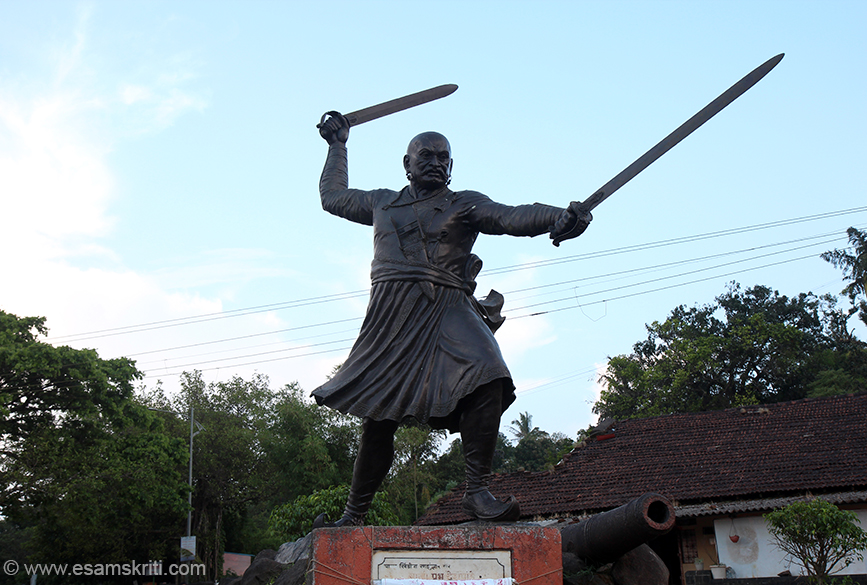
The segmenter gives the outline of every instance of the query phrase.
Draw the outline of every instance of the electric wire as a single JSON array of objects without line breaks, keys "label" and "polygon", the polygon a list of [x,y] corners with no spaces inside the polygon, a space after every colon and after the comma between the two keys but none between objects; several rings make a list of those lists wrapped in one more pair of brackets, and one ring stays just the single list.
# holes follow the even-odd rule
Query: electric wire
[{"label": "electric wire", "polygon": [[[282,340],[238,348],[233,348],[193,354],[189,354],[182,357],[172,358],[164,358],[143,362],[137,361],[137,365],[143,366],[150,364],[163,364],[170,359],[174,360],[183,359],[188,359],[220,354],[242,350],[246,350],[277,345],[282,345],[288,343],[296,343],[310,339],[316,339],[337,334],[343,334],[357,331],[357,328],[343,330],[305,337],[286,340]],[[146,353],[151,353],[168,351],[170,350],[156,350]],[[128,354],[127,357],[133,358],[140,354]],[[350,319],[360,321],[361,317]],[[266,334],[256,334],[260,336]],[[203,342],[206,343],[215,343],[213,342]],[[192,344],[195,345],[204,345],[202,344]]]},{"label": "electric wire", "polygon": [[643,244],[638,244],[606,250],[537,261],[496,268],[487,271],[488,274],[497,274],[544,266],[548,266],[588,259],[606,257],[612,255],[631,252],[648,250],[666,246],[695,242],[724,236],[737,235],[754,231],[790,225],[867,211],[867,206],[849,209],[764,223],[695,235],[685,236]]},{"label": "electric wire", "polygon": [[[224,367],[238,367],[276,361],[284,359],[289,359],[311,355],[318,355],[324,353],[342,351],[349,349],[349,346],[342,348],[336,348],[320,352],[274,358],[249,362],[242,364],[229,364],[239,359],[253,358],[265,355],[270,355],[274,353],[280,353],[291,350],[280,350],[277,352],[263,352],[232,357],[228,357],[217,360],[208,360],[185,364],[182,366],[172,365],[171,369],[187,367],[200,366],[218,362],[226,365],[219,367],[211,367],[201,370],[206,371],[218,370]],[[641,294],[647,294],[676,287],[683,286],[707,280],[740,273],[761,268],[761,266],[751,268],[741,271],[735,271],[722,275],[716,275],[703,279],[699,279],[683,283],[678,283],[673,285],[621,296],[583,303],[579,306],[590,306],[598,303],[628,298]],[[619,290],[672,278],[676,278],[684,275],[718,268],[722,266],[729,265],[752,260],[757,258],[746,259],[702,269],[661,278],[604,290],[591,293],[585,293],[579,296],[584,297]],[[571,297],[552,300],[517,308],[508,312],[511,319],[515,319],[524,318],[530,316],[536,316],[556,312],[567,309],[576,308],[575,306],[568,307],[543,311],[536,311],[532,313],[523,315],[511,315],[516,311],[564,301],[570,301],[578,296],[569,296]],[[171,374],[165,373],[158,374],[154,371],[165,370],[166,366],[144,369],[145,375],[149,376],[153,375],[162,376],[179,375],[180,371]],[[324,325],[322,324],[311,324],[288,329],[294,330],[309,328]],[[729,255],[751,250],[745,249],[740,251],[735,251],[714,255],[710,257],[716,257]],[[197,344],[189,344],[186,346],[177,346],[182,348],[186,347],[204,345],[218,342],[222,340],[204,342]],[[699,259],[687,259],[687,260],[669,263],[671,265],[676,265],[696,261]],[[803,238],[793,241],[805,241],[814,239],[825,236],[827,234],[821,234],[817,236]],[[334,321],[326,323],[329,324],[361,319],[361,317]],[[815,257],[812,254],[784,262],[800,260]],[[771,247],[787,243],[788,242],[755,247],[760,248]],[[643,269],[635,269],[623,272],[644,271],[655,267],[648,267]],[[155,350],[147,352],[141,352],[150,354],[160,352],[165,352],[168,350]],[[167,358],[175,361],[182,359],[189,359],[193,356],[187,356],[184,358]],[[772,266],[781,263],[771,263],[763,267]],[[239,336],[231,339],[252,337],[250,336]],[[163,363],[167,360],[163,359],[158,361]],[[791,250],[785,250],[777,253],[782,253]],[[759,257],[764,257],[772,254],[767,254]],[[251,336],[257,336],[262,334],[254,334]],[[588,278],[600,278],[598,277],[585,277]],[[821,245],[827,242],[820,242]],[[550,285],[540,285],[543,287]],[[292,350],[300,348],[292,348]]]},{"label": "electric wire", "polygon": [[[517,319],[536,316],[623,299],[670,289],[787,263],[815,257],[815,254],[703,278],[623,295],[557,308],[520,315],[511,314],[517,311],[565,301],[576,301],[579,296],[584,297],[606,293],[714,269],[807,247],[802,246],[790,249],[678,274],[593,292],[523,306],[509,311],[509,319]],[[273,310],[277,307],[282,308],[289,308],[366,296],[370,292],[365,290],[302,299],[239,309],[222,313],[151,322],[135,326],[128,326],[102,330],[111,333],[118,334],[139,327],[141,331],[168,326],[190,324],[220,318]],[[752,251],[827,237],[837,233],[834,232],[732,251],[623,271],[545,284],[507,292],[508,294],[552,288],[587,280],[595,280],[634,273],[657,271],[673,266],[703,261],[709,259],[740,254]],[[866,207],[774,222],[694,236],[666,240],[638,246],[631,246],[594,253],[596,257],[618,253],[630,252],[649,249],[653,247],[682,243],[759,229],[773,227],[867,210]],[[216,363],[226,363],[225,367],[238,367],[348,350],[348,346],[303,354],[258,360],[241,364],[228,364],[228,362],[297,350],[305,348],[332,344],[348,340],[339,340],[318,344],[314,344],[267,352],[262,352],[213,360],[207,360],[179,366],[171,366],[171,369]],[[279,330],[183,345],[170,348],[159,349],[131,354],[136,356],[159,353],[165,353],[177,350],[257,337],[290,331],[360,320],[362,316],[352,318],[311,324]],[[507,271],[539,266],[541,262],[537,261],[486,271],[485,275],[496,271],[502,273]],[[169,369],[166,365],[162,367],[149,368],[143,372],[146,376],[162,376],[179,375],[181,372],[155,374],[159,370]],[[546,265],[579,260],[593,255],[584,254],[550,261],[541,261]],[[63,336],[50,340],[65,339],[89,335],[99,332],[91,332],[82,334]],[[200,356],[186,356],[157,360],[164,364],[168,359],[176,361]],[[248,347],[198,355],[207,355],[252,349]],[[204,368],[202,372],[222,369],[220,366]],[[322,337],[339,333],[338,331],[313,337]],[[841,236],[833,239],[841,239],[845,237],[840,231]],[[825,244],[829,242],[819,242],[811,245]]]},{"label": "electric wire", "polygon": [[[557,308],[544,311],[537,311],[527,314],[514,316],[510,314],[509,318],[513,320],[529,317],[534,317],[559,312],[565,310],[578,308],[580,306],[586,306],[643,295],[706,281],[730,276],[759,269],[807,259],[814,258],[815,254],[809,254],[801,257],[749,268],[738,271],[732,271],[728,273],[690,281],[638,292],[584,303],[580,305]],[[258,364],[311,355],[317,355],[328,351],[262,360],[233,365],[230,367],[238,367]],[[571,297],[567,299],[559,299],[522,307],[523,309],[572,299]],[[210,368],[202,368],[201,371],[209,371],[222,369],[220,366]],[[635,285],[627,285],[608,290],[621,290]],[[158,374],[162,376],[180,375],[182,371],[168,374]],[[191,367],[205,362],[188,364],[182,367]],[[262,354],[253,354],[244,357],[255,357]],[[214,360],[222,362],[232,359],[227,357],[225,360]],[[665,279],[656,279],[648,282],[660,281]],[[600,293],[587,293],[583,296]],[[349,346],[341,349],[349,350]],[[340,349],[329,350],[330,351],[340,351]]]},{"label": "electric wire", "polygon": [[[654,272],[667,268],[750,252],[770,248],[824,238],[831,238],[824,241],[815,243],[810,245],[826,244],[842,238],[836,232],[822,234],[781,242],[704,256],[643,267],[625,270],[598,275],[594,275],[552,283],[545,284],[508,291],[504,293],[510,295],[581,282],[602,279],[616,276],[623,277],[627,275],[639,273]],[[779,253],[783,253],[799,248],[792,248]],[[513,296],[509,296],[512,300],[516,300]],[[520,297],[517,299],[528,298],[532,297]]]},{"label": "electric wire", "polygon": [[152,330],[224,319],[290,308],[294,308],[360,297],[368,294],[368,289],[331,295],[302,299],[219,312],[146,323],[55,337],[50,338],[51,341],[83,341],[98,338]]},{"label": "electric wire", "polygon": [[[226,311],[152,322],[54,337],[49,338],[53,342],[59,341],[76,342],[110,336],[127,334],[230,318],[265,312],[306,306],[365,296],[370,293],[368,289],[306,298]],[[552,259],[536,261],[485,270],[485,276],[495,275],[533,268],[638,251],[642,251],[660,247],[693,242],[714,238],[829,218],[867,211],[867,206],[854,208],[747,226],[629,246]]]},{"label": "electric wire", "polygon": [[349,318],[319,323],[305,325],[239,336],[189,344],[167,348],[133,353],[126,357],[134,357],[191,348],[252,338],[265,336],[311,328],[362,320],[364,317],[352,317]]},{"label": "electric wire", "polygon": [[[540,311],[518,316],[509,316],[512,320],[529,317],[533,317],[577,308],[580,306],[588,306],[653,293],[716,279],[722,278],[755,270],[776,266],[807,259],[814,258],[813,254],[797,258],[785,260],[760,266],[748,268],[741,270],[694,280],[653,289],[589,302],[574,306],[565,307],[544,311]],[[559,300],[572,300],[570,298]],[[535,306],[549,303],[547,302]],[[626,287],[618,287],[621,289]]]},{"label": "electric wire", "polygon": [[[806,245],[761,255],[750,258],[728,262],[709,267],[704,267],[699,269],[647,280],[622,286],[585,293],[573,296],[583,297],[607,293],[628,288],[671,279],[716,269],[758,259],[777,255],[814,246],[815,244]],[[510,309],[510,312],[566,300],[570,300],[574,297],[557,299]],[[809,255],[799,257],[788,261],[796,261],[815,257],[814,253]],[[764,267],[772,266],[777,264],[769,264]]]},{"label": "electric wire", "polygon": [[[830,234],[823,234],[780,243],[771,244],[701,257],[660,264],[654,266],[627,270],[600,275],[591,276],[521,289],[504,293],[513,301],[534,298],[539,295],[530,295],[514,299],[511,295],[516,292],[539,290],[589,280],[604,278],[615,275],[632,274],[685,264],[742,253],[804,241],[814,240],[818,238],[827,238]],[[823,245],[831,242],[827,240],[768,254],[703,268],[695,271],[691,271],[665,277],[663,279],[675,278],[686,275],[734,264],[753,260],[775,254],[785,253],[815,245]],[[128,357],[135,357],[147,354],[160,353],[165,353],[179,349],[217,343],[224,340],[216,340],[197,344],[190,344],[167,349],[129,354]],[[240,351],[254,348],[259,346],[230,349],[200,354],[188,355],[182,358],[168,358],[173,360],[185,359],[218,353],[225,353],[231,351]],[[308,328],[319,325],[315,324],[254,335],[261,335]],[[616,287],[616,288],[580,295],[585,296],[595,294],[600,294],[614,290],[620,290],[626,287]],[[344,332],[351,330],[340,330],[342,331],[323,334],[302,339],[316,338]],[[338,322],[363,319],[358,317],[350,319],[328,322],[320,325],[329,325]],[[527,308],[541,305],[537,304],[510,309],[509,313]],[[662,279],[655,279],[632,284],[626,286],[638,286]],[[167,359],[161,359],[143,363],[142,365],[158,363],[164,363]],[[251,336],[242,336],[228,339],[235,340],[246,338]],[[271,345],[279,343],[287,343],[292,341],[281,341],[263,345]],[[548,302],[558,302],[571,299],[558,299]],[[554,291],[547,294],[555,294],[561,291]]]}]

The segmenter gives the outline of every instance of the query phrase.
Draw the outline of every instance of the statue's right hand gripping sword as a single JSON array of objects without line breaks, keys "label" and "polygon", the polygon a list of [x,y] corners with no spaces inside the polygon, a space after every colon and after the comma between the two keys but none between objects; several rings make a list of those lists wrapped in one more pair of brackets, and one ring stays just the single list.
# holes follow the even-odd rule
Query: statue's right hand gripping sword
[{"label": "statue's right hand gripping sword", "polygon": [[[591,196],[579,204],[582,210],[589,212],[643,170],[753,86],[781,61],[785,54],[781,53],[767,61],[752,71],[710,103],[604,185]],[[575,236],[585,226],[580,222],[576,222],[575,226],[570,230],[553,238],[553,244],[558,247],[560,242]]]}]

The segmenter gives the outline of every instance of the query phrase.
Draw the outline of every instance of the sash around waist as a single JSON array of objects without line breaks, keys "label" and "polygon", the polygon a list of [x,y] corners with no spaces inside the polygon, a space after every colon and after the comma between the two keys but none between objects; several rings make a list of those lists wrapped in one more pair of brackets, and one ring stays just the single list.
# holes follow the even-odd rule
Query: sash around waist
[{"label": "sash around waist", "polygon": [[430,282],[435,284],[463,290],[471,296],[475,288],[472,281],[467,281],[448,271],[431,264],[402,259],[398,260],[380,260],[374,259],[371,265],[371,283],[376,284],[381,282],[398,281]]}]

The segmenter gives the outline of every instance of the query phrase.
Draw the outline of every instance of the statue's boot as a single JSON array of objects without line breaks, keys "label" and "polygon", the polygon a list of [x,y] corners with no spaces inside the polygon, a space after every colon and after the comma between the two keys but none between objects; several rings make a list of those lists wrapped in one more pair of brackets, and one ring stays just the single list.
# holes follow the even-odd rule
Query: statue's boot
[{"label": "statue's boot", "polygon": [[514,496],[505,501],[498,500],[489,492],[489,482],[498,436],[500,420],[502,395],[501,384],[497,381],[479,388],[464,401],[459,423],[466,465],[466,489],[462,501],[462,508],[468,514],[480,520],[491,521],[514,521],[520,517],[520,506]]},{"label": "statue's boot", "polygon": [[321,514],[314,520],[313,528],[351,526],[360,526],[364,524],[364,518],[372,503],[375,494],[390,469],[394,455],[394,435],[399,423],[391,420],[375,421],[365,417],[362,426],[362,433],[357,456],[355,461],[350,492],[342,517],[334,522],[329,523],[327,515]]}]

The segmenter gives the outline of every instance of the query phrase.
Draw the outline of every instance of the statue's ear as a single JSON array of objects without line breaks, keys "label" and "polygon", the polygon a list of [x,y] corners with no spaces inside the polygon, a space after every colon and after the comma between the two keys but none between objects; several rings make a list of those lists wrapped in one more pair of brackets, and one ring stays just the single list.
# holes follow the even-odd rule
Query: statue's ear
[{"label": "statue's ear", "polygon": [[404,168],[406,172],[409,172],[410,159],[409,154],[405,154],[403,158],[403,162]]}]

